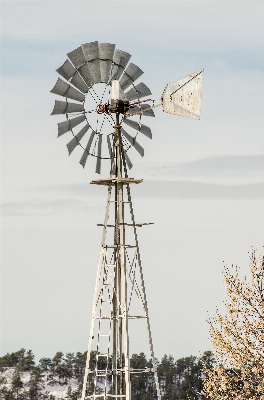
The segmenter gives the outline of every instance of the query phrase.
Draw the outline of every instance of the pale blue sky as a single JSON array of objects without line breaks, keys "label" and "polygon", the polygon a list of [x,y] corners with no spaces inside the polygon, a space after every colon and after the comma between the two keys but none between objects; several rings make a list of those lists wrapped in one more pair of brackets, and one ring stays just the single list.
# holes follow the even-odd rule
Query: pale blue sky
[{"label": "pale blue sky", "polygon": [[130,175],[146,182],[132,190],[137,222],[156,222],[153,226],[141,229],[139,235],[156,357],[169,353],[177,358],[211,349],[206,318],[225,300],[221,273],[223,262],[240,264],[244,272],[247,265],[247,254],[252,245],[261,250],[263,244],[264,152],[263,117],[264,5],[262,1],[123,1],[1,1],[1,145],[2,251],[1,354],[30,347],[38,357],[51,355],[56,351],[85,351],[87,344],[101,231],[95,226],[103,220],[106,192],[88,184],[95,177],[94,164],[83,170],[79,164],[80,153],[69,156],[66,147],[70,137],[57,139],[57,123],[63,121],[63,117],[49,117],[56,97],[49,93],[57,78],[56,69],[66,60],[66,54],[83,43],[94,41],[116,43],[116,47],[132,54],[131,60],[145,72],[142,79],[152,90],[154,98],[158,99],[167,83],[204,68],[204,86],[201,121],[195,121],[165,114],[159,109],[155,110],[156,118],[145,118],[144,122],[151,127],[154,139],[139,138],[146,151],[143,160],[136,152],[131,155],[134,165]]}]

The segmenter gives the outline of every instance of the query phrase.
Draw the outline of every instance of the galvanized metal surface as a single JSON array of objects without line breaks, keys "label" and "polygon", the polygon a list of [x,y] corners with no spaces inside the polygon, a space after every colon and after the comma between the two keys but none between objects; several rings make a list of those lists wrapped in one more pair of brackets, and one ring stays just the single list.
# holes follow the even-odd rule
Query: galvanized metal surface
[{"label": "galvanized metal surface", "polygon": [[[82,400],[100,398],[106,400],[110,397],[131,400],[130,373],[153,373],[156,387],[158,400],[161,399],[152,341],[146,296],[137,236],[136,227],[144,225],[135,223],[130,191],[130,184],[143,182],[138,179],[128,178],[127,172],[133,165],[126,151],[133,146],[140,155],[144,157],[144,149],[137,141],[137,135],[133,137],[119,125],[119,111],[125,116],[122,123],[152,139],[152,134],[149,127],[141,123],[141,116],[154,116],[153,108],[159,105],[137,104],[129,109],[129,115],[125,115],[128,107],[118,111],[112,109],[116,114],[115,132],[105,134],[111,165],[110,178],[94,180],[92,184],[108,186],[108,193],[94,299],[92,317],[82,395]],[[131,55],[121,50],[115,50],[115,44],[93,42],[84,44],[68,54],[68,59],[57,71],[67,82],[59,78],[51,92],[82,103],[70,103],[66,101],[56,101],[52,114],[66,114],[83,113],[58,124],[58,137],[69,131],[75,136],[66,144],[70,155],[78,145],[82,146],[81,141],[90,128],[89,122],[76,134],[74,128],[87,119],[87,115],[97,108],[98,114],[103,113],[103,122],[96,131],[92,130],[90,137],[81,157],[80,164],[84,167],[90,154],[96,158],[96,173],[101,174],[103,136],[101,129],[105,120],[112,125],[113,120],[110,107],[106,104],[99,104],[100,99],[93,87],[96,83],[102,82],[108,85],[116,80],[121,81],[112,85],[112,99],[123,101],[140,99],[151,94],[150,89],[142,82],[137,85],[133,84],[144,72],[132,62],[127,66]],[[200,119],[203,74],[203,70],[165,86],[161,101],[164,111],[174,114],[196,119]],[[145,319],[147,323],[147,331],[153,368],[131,370],[129,362],[129,345],[128,324],[131,319]],[[98,321],[99,326],[96,342],[96,365],[93,370],[89,370],[89,364],[95,325]],[[142,315],[129,313],[132,293],[137,297],[142,307]],[[84,105],[86,94],[98,101],[93,108],[85,110]],[[86,386],[89,375],[93,377],[94,394],[86,396]],[[133,227],[134,242],[126,243],[125,230],[129,227]],[[114,242],[106,243],[107,227],[114,227]],[[114,204],[114,224],[108,224],[110,203]],[[107,350],[100,352],[101,337],[106,337],[108,341]],[[124,204],[129,204],[131,221],[126,221],[124,211]],[[102,320],[109,322],[109,332],[100,332]],[[98,365],[98,359],[105,357],[106,369],[102,370]],[[109,303],[109,313],[102,312],[102,303]],[[111,379],[112,394],[108,393],[107,379]],[[113,356],[111,368],[109,363],[110,357],[110,336]],[[132,265],[126,251],[134,251]],[[96,391],[98,381],[103,392],[99,394]],[[122,357],[118,360],[118,354],[124,354],[124,363]],[[139,279],[135,284],[136,269]],[[128,88],[133,85],[124,95],[123,90]],[[134,268],[132,281],[130,272]],[[137,115],[140,122],[134,121]],[[112,188],[115,194],[111,199]],[[107,253],[112,249],[112,255]],[[108,297],[104,298],[106,292]]]},{"label": "galvanized metal surface", "polygon": [[120,83],[124,91],[127,88],[135,81],[144,73],[138,66],[132,63],[130,63],[124,72],[120,80]]},{"label": "galvanized metal surface", "polygon": [[112,67],[112,61],[110,60],[101,60],[100,58],[100,75],[101,77],[100,82],[104,83],[108,83],[109,79],[110,72]]},{"label": "galvanized metal surface", "polygon": [[99,46],[98,41],[93,42],[87,43],[82,45],[83,52],[87,61],[90,61],[95,59],[99,59]]},{"label": "galvanized metal surface", "polygon": [[151,95],[152,93],[148,87],[142,82],[132,88],[127,92],[125,94],[129,101],[136,100],[134,99],[139,99],[146,96]]},{"label": "galvanized metal surface", "polygon": [[95,172],[99,174],[101,173],[101,158],[102,142],[102,134],[98,134],[99,138],[98,136],[98,148],[96,164],[96,170]]},{"label": "galvanized metal surface", "polygon": [[[125,178],[113,178],[109,177],[111,178],[93,180],[89,183],[92,184],[107,186],[114,186],[118,183],[119,184],[125,185],[134,184],[138,184],[143,182],[143,179]],[[109,246],[108,246],[109,248],[111,247]]]},{"label": "galvanized metal surface", "polygon": [[71,63],[69,60],[66,60],[63,65],[56,70],[61,76],[67,80],[68,80],[75,74],[76,70],[76,69]]},{"label": "galvanized metal surface", "polygon": [[203,69],[197,72],[189,75],[184,78],[178,80],[167,85],[164,90],[161,98],[162,106],[165,112],[185,117],[200,120],[201,105],[202,95],[203,73]]},{"label": "galvanized metal surface", "polygon": [[124,154],[127,165],[129,169],[132,169],[133,165],[126,151],[125,150]]},{"label": "galvanized metal surface", "polygon": [[69,131],[81,123],[85,120],[85,115],[80,115],[82,116],[79,116],[70,120],[65,121],[60,123],[58,123],[58,136],[60,136],[65,133]]},{"label": "galvanized metal surface", "polygon": [[107,142],[109,154],[111,160],[112,160],[113,154],[112,147],[109,135],[107,137]]},{"label": "galvanized metal surface", "polygon": [[[154,374],[158,399],[160,400],[160,393],[148,315],[144,283],[137,240],[137,236],[129,185],[133,183],[141,183],[143,180],[128,178],[126,168],[132,167],[132,163],[123,148],[121,138],[121,130],[118,121],[115,126],[113,149],[115,156],[116,166],[115,175],[110,174],[108,179],[93,180],[91,184],[103,185],[108,187],[107,204],[103,227],[103,231],[92,314],[92,318],[82,394],[82,400],[90,398],[85,392],[89,374],[93,381],[93,386],[97,388],[99,381],[102,388],[101,398],[108,399],[108,380],[111,379],[111,396],[131,400],[131,373],[150,373]],[[143,319],[147,320],[147,330],[153,367],[146,369],[131,370],[129,358],[129,346],[128,323],[132,320]],[[110,205],[113,201],[115,205],[114,244],[106,242],[106,236],[109,217]],[[129,310],[132,294],[128,290],[128,282],[142,306],[142,315],[130,315]],[[88,369],[93,340],[97,350],[96,365],[93,370]],[[129,226],[133,227],[134,234],[134,241],[130,243],[125,242],[125,230]],[[132,251],[133,265],[139,272],[140,281],[137,282],[136,273],[131,271],[132,266],[126,251]],[[130,210],[131,222],[129,223],[125,220],[124,203],[128,203]],[[100,351],[101,342],[103,335],[108,341],[107,351]],[[99,358],[103,359],[106,365],[104,370],[97,366]],[[110,336],[113,347],[112,354],[112,366],[109,365],[110,353]],[[118,360],[118,354],[124,354],[124,362]],[[109,304],[108,313],[104,311],[103,304]],[[105,325],[101,332],[102,321],[108,321],[109,325]],[[126,187],[128,202],[124,199]],[[95,323],[98,328],[98,332],[95,337]],[[128,134],[126,136],[133,142],[133,138]],[[98,396],[94,390],[93,397]],[[112,186],[115,190],[112,196]],[[108,255],[111,248],[113,252]],[[110,268],[114,269],[112,275]]]},{"label": "galvanized metal surface", "polygon": [[118,49],[116,49],[114,56],[114,64],[112,69],[111,76],[110,80],[115,79],[119,79],[123,72],[131,57],[132,56],[128,53]]},{"label": "galvanized metal surface", "polygon": [[111,99],[114,100],[120,100],[125,102],[128,101],[125,94],[124,93],[123,89],[122,89],[119,81],[117,80],[112,80],[111,91]]},{"label": "galvanized metal surface", "polygon": [[82,78],[81,77],[77,71],[73,76],[70,81],[70,83],[82,92],[83,94],[88,92],[89,88]]},{"label": "galvanized metal surface", "polygon": [[51,91],[51,93],[57,94],[80,102],[84,102],[85,100],[85,96],[67,83],[59,78],[58,79],[55,85]]},{"label": "galvanized metal surface", "polygon": [[128,119],[124,119],[123,122],[127,125],[136,130],[139,131],[149,138],[152,139],[152,134],[151,129],[147,126],[143,124],[141,124],[135,121]]},{"label": "galvanized metal surface", "polygon": [[151,105],[149,104],[140,104],[140,108],[139,106],[133,106],[133,108],[129,108],[128,113],[132,115],[135,114],[143,114],[145,116],[155,117],[155,115]]},{"label": "galvanized metal surface", "polygon": [[[116,113],[115,133],[105,135],[111,164],[110,178],[93,180],[92,184],[108,186],[108,193],[98,269],[93,307],[92,317],[82,395],[82,400],[99,397],[105,400],[110,397],[131,400],[130,373],[154,373],[158,400],[161,398],[160,393],[148,314],[148,310],[136,229],[140,224],[135,223],[129,184],[142,182],[142,180],[128,178],[127,172],[133,165],[127,153],[130,147],[134,147],[140,155],[144,157],[144,149],[135,138],[119,125],[119,112],[124,116],[123,123],[150,138],[152,134],[149,127],[141,123],[141,116],[154,116],[153,108],[158,106],[133,102],[137,105],[128,109],[129,115],[125,115],[129,105],[121,110],[112,109],[112,113]],[[95,133],[93,129],[79,163],[84,167],[90,154],[96,158],[96,173],[100,174],[102,156],[103,136],[101,129],[105,120],[113,126],[111,110],[108,104],[103,104],[93,87],[97,83],[101,82],[107,85],[116,80],[120,80],[122,91],[113,83],[112,99],[126,101],[125,96],[129,101],[138,100],[151,94],[150,89],[142,82],[134,87],[134,82],[143,74],[142,70],[131,62],[127,67],[131,55],[121,50],[115,50],[115,44],[93,42],[84,44],[68,54],[68,59],[57,71],[68,83],[59,78],[51,92],[82,103],[72,103],[56,100],[52,114],[66,114],[83,113],[58,124],[58,136],[70,131],[74,136],[67,145],[69,155],[77,147],[90,127],[89,122],[76,134],[74,128],[87,119],[87,115],[97,109],[98,114],[104,114],[102,123]],[[196,119],[200,117],[203,70],[165,86],[161,101],[164,111],[174,114]],[[129,362],[129,350],[128,323],[130,319],[145,319],[147,323],[147,331],[153,368],[131,370]],[[99,325],[96,343],[97,353],[95,370],[88,369],[96,320]],[[138,299],[143,309],[142,315],[133,315],[129,313],[132,291]],[[84,110],[85,93],[98,101],[93,109]],[[93,376],[94,394],[86,396],[86,385],[89,374]],[[125,242],[125,230],[129,227],[133,227],[134,241],[130,243]],[[107,227],[114,227],[114,242],[106,243]],[[114,204],[114,224],[108,224],[110,203]],[[108,341],[107,350],[100,352],[101,337],[106,337]],[[137,284],[131,278],[130,272],[134,267],[138,272],[139,280]],[[109,333],[99,331],[103,320],[109,322]],[[130,223],[125,220],[124,205],[129,204]],[[98,359],[105,357],[106,369],[102,370],[98,365]],[[102,312],[102,303],[109,303],[109,313]],[[126,251],[134,251],[132,266]],[[111,379],[112,394],[108,393],[107,379]],[[97,382],[101,385],[102,393],[96,394]],[[109,362],[111,349],[113,354],[111,368]],[[124,354],[124,361],[118,359],[118,354]],[[123,90],[132,85],[131,89],[124,94]],[[134,118],[138,116],[139,122],[125,117]],[[115,194],[111,198],[112,188]],[[131,291],[129,295],[128,288],[129,283]],[[110,268],[114,269],[111,276]],[[107,253],[112,249],[112,255]],[[112,339],[110,350],[110,335]],[[154,101],[150,99],[142,101]],[[108,297],[104,298],[105,293]]]},{"label": "galvanized metal surface", "polygon": [[124,136],[138,152],[141,156],[142,157],[144,157],[144,150],[142,146],[137,142],[136,138],[135,138],[131,136],[122,128],[121,127],[121,132]]},{"label": "galvanized metal surface", "polygon": [[55,103],[54,108],[51,114],[52,115],[59,114],[72,113],[79,112],[83,112],[84,110],[84,104],[72,103],[61,101],[55,100]]},{"label": "galvanized metal surface", "polygon": [[84,168],[87,161],[87,160],[90,150],[95,134],[95,133],[93,130],[87,144],[80,161],[80,163],[83,167]]},{"label": "galvanized metal surface", "polygon": [[[122,75],[121,82],[125,88],[129,87],[136,79],[144,73],[139,67],[132,63],[128,64],[131,55],[119,49],[115,50],[115,44],[107,43],[90,42],[82,45],[67,54],[68,58],[64,63],[57,71],[68,83],[59,78],[51,92],[76,101],[84,103],[86,94],[90,93],[93,98],[100,100],[93,88],[95,84],[101,82],[107,85],[111,80],[114,81],[113,76],[118,78]],[[66,103],[56,101],[52,114],[72,114],[80,112],[87,113],[93,112],[92,107],[85,111],[84,104]],[[151,93],[144,83],[140,83],[139,85],[133,86],[132,90],[127,92],[130,98],[140,99],[139,97],[147,95]],[[60,136],[67,131],[73,129],[74,119],[70,122],[66,121],[58,124]],[[134,129],[139,130],[148,137],[151,137],[150,129],[145,125],[136,123],[130,126]],[[121,88],[122,95],[116,96],[115,89],[113,86],[112,97],[118,97],[118,100],[129,101]],[[144,110],[149,106],[145,105],[141,107],[136,106],[131,112],[131,114],[139,110],[144,114]],[[99,147],[99,141],[97,140],[92,156],[98,157]],[[88,155],[84,152],[80,162],[84,166]],[[136,142],[135,147],[142,156],[144,151]],[[153,111],[146,110],[146,115],[150,116],[154,115]],[[129,165],[132,166],[132,162],[127,161]],[[97,163],[97,172],[99,169],[99,163]],[[75,135],[74,129],[72,132]]]},{"label": "galvanized metal surface", "polygon": [[93,77],[89,68],[88,63],[84,64],[78,69],[78,70],[80,74],[86,83],[89,87],[95,84]]},{"label": "galvanized metal surface", "polygon": [[76,147],[79,143],[80,141],[88,130],[90,126],[89,124],[86,124],[81,130],[78,134],[76,134],[73,138],[67,145],[68,150],[70,155],[72,152]]},{"label": "galvanized metal surface", "polygon": [[115,44],[107,43],[99,43],[99,58],[102,60],[109,60],[113,61],[114,54],[115,48]]},{"label": "galvanized metal surface", "polygon": [[105,43],[99,43],[99,50],[100,66],[101,82],[106,83],[108,82],[111,70],[113,59],[115,48],[115,44]]},{"label": "galvanized metal surface", "polygon": [[94,84],[101,82],[101,77],[100,64],[100,60],[98,59],[94,59],[88,63],[89,68]]},{"label": "galvanized metal surface", "polygon": [[67,54],[68,57],[74,66],[77,68],[79,67],[87,61],[84,54],[81,46],[71,52]]}]

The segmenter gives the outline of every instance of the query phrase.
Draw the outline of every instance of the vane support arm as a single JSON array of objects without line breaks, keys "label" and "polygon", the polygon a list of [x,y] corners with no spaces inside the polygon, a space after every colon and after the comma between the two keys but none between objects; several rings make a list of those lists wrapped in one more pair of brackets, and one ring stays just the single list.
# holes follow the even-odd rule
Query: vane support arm
[{"label": "vane support arm", "polygon": [[[151,110],[158,107],[162,105],[162,103],[158,103],[160,104],[154,105],[151,107],[147,108],[143,110],[141,110],[132,114],[127,113],[127,114],[124,115],[124,119],[125,117],[126,119],[131,117],[135,115],[142,114],[144,114],[146,111]],[[151,99],[145,101],[150,101],[154,102],[156,100],[149,100]],[[133,103],[136,104],[138,103]]]}]

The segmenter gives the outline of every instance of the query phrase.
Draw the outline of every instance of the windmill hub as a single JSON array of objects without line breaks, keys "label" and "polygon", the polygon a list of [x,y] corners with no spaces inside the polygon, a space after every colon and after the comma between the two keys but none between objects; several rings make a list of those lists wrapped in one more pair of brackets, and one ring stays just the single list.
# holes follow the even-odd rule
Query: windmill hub
[{"label": "windmill hub", "polygon": [[97,105],[96,110],[98,114],[107,113],[113,113],[124,114],[129,110],[130,106],[130,104],[122,88],[121,87],[119,80],[112,80],[111,89],[111,103],[101,104]]}]

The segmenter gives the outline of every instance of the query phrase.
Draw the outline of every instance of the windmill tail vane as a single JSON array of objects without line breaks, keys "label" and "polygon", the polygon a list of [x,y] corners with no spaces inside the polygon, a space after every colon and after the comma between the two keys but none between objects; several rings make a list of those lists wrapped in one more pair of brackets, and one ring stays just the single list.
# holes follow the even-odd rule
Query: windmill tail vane
[{"label": "windmill tail vane", "polygon": [[[104,221],[100,225],[103,229],[92,310],[92,316],[81,399],[105,400],[114,398],[130,400],[134,388],[133,383],[135,378],[143,373],[147,378],[149,389],[155,399],[161,398],[149,319],[147,301],[138,241],[137,229],[151,223],[136,223],[131,197],[130,184],[141,184],[142,179],[129,178],[128,172],[133,166],[128,153],[133,147],[142,158],[145,151],[138,141],[140,134],[152,139],[151,129],[140,121],[145,117],[155,117],[153,108],[161,106],[165,112],[195,119],[200,119],[203,70],[185,77],[166,86],[161,97],[161,103],[157,105],[148,97],[152,91],[142,82],[135,85],[135,81],[144,73],[139,67],[129,62],[131,55],[121,50],[115,49],[115,44],[92,42],[84,44],[67,54],[68,58],[57,71],[63,79],[59,78],[51,92],[64,97],[64,101],[56,100],[52,115],[65,114],[67,120],[58,123],[58,137],[70,131],[72,137],[67,146],[70,155],[79,146],[82,150],[80,164],[85,167],[88,159],[94,158],[96,162],[95,172],[101,175],[102,161],[107,160],[110,165],[110,174],[108,178],[92,180],[91,184],[107,186],[107,200]],[[131,361],[131,350],[143,336],[147,341],[150,361],[145,360],[139,367]],[[87,133],[88,140],[84,141]],[[139,325],[144,321],[144,326]]]}]

